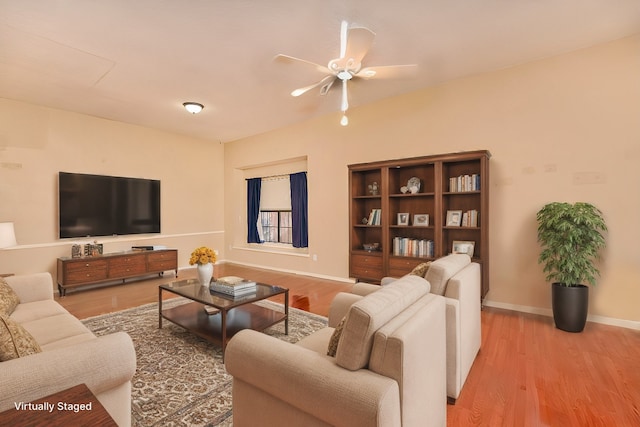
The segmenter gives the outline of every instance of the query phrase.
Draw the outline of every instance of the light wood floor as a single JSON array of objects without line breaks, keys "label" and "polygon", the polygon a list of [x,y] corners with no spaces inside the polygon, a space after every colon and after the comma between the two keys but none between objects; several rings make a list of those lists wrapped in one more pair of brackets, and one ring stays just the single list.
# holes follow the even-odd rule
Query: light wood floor
[{"label": "light wood floor", "polygon": [[[640,426],[640,331],[592,323],[588,323],[584,332],[577,334],[568,333],[556,329],[551,318],[484,307],[482,314],[482,348],[476,359],[460,397],[454,405],[447,405],[448,426],[492,426],[624,427]],[[160,278],[77,292],[70,291],[58,301],[77,317],[83,318],[158,301],[157,284],[176,280],[171,274]],[[350,289],[351,284],[270,271],[224,264],[216,267],[216,275],[236,275],[290,288],[291,304],[326,317],[331,300],[336,293]],[[184,270],[178,279],[196,277],[192,270]]]}]

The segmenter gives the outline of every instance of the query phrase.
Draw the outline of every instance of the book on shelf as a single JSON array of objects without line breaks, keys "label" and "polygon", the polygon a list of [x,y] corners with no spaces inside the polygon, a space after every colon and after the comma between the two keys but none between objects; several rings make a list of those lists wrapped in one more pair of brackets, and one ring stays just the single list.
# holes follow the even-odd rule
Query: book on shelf
[{"label": "book on shelf", "polygon": [[477,227],[478,225],[478,211],[474,209],[463,212],[461,223],[462,228],[463,227]]},{"label": "book on shelf", "polygon": [[480,174],[467,174],[449,178],[449,192],[457,192],[480,191]]},{"label": "book on shelf", "polygon": [[395,237],[393,240],[393,255],[396,256],[425,257],[434,257],[434,244],[433,240],[425,239],[414,239],[406,237]]},{"label": "book on shelf", "polygon": [[372,209],[369,216],[367,225],[381,225],[381,209]]}]

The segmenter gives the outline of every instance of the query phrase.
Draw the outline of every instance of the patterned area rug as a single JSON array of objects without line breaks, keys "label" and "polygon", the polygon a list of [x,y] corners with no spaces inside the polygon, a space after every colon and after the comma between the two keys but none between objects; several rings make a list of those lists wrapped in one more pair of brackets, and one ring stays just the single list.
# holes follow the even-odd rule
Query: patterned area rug
[{"label": "patterned area rug", "polygon": [[[132,424],[139,427],[144,426],[232,426],[231,376],[227,374],[222,359],[221,349],[164,319],[162,329],[158,329],[158,308],[156,302],[131,309],[86,319],[82,322],[98,336],[120,331],[128,332],[132,339],[137,353],[137,369],[132,382]],[[295,342],[328,324],[326,318],[290,307],[289,335],[284,335],[284,323],[279,323],[263,332],[289,342]],[[188,302],[180,297],[163,302],[163,309]],[[283,305],[261,300],[260,304],[283,312]]]}]

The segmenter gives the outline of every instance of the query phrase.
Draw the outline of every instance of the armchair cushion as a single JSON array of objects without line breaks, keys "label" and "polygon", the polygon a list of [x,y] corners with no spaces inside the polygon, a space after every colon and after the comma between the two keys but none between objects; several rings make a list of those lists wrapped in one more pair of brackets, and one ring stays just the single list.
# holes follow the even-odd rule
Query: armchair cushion
[{"label": "armchair cushion", "polygon": [[329,341],[327,353],[328,356],[335,357],[337,351],[338,343],[342,333],[346,319],[345,315],[335,328]]},{"label": "armchair cushion", "polygon": [[0,315],[4,315],[8,316],[11,315],[20,302],[18,295],[15,292],[6,282],[3,278],[0,277]]},{"label": "armchair cushion", "polygon": [[467,265],[471,263],[471,258],[466,254],[452,254],[432,262],[426,274],[425,278],[431,285],[431,292],[438,295],[444,295],[446,290],[447,283],[451,277]]},{"label": "armchair cushion", "polygon": [[3,362],[32,354],[38,353],[42,351],[39,345],[33,336],[19,324],[7,317],[0,315],[0,362]]},{"label": "armchair cushion", "polygon": [[356,370],[366,367],[369,361],[375,332],[383,325],[421,297],[429,292],[429,283],[424,279],[417,276],[407,276],[355,302],[348,311],[343,331],[339,340],[336,355],[336,363],[345,369]]},{"label": "armchair cushion", "polygon": [[415,275],[421,277],[426,277],[426,275],[432,262],[428,260],[428,262],[421,263],[416,266],[409,274]]}]

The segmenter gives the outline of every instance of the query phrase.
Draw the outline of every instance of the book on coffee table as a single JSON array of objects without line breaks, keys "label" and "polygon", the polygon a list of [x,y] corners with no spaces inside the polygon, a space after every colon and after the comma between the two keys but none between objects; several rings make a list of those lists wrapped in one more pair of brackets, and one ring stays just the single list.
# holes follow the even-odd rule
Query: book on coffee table
[{"label": "book on coffee table", "polygon": [[256,283],[255,281],[248,280],[240,277],[234,276],[223,276],[225,277],[218,278],[215,282],[216,285],[224,286],[235,289],[242,289],[246,288],[255,287]]},{"label": "book on coffee table", "polygon": [[248,280],[235,276],[225,276],[211,283],[210,289],[216,292],[235,297],[248,295],[256,292],[257,287],[255,281]]},{"label": "book on coffee table", "polygon": [[214,307],[205,305],[204,308],[205,312],[210,315],[212,315],[217,314],[220,310]]}]

